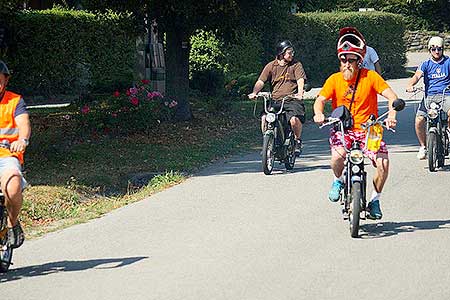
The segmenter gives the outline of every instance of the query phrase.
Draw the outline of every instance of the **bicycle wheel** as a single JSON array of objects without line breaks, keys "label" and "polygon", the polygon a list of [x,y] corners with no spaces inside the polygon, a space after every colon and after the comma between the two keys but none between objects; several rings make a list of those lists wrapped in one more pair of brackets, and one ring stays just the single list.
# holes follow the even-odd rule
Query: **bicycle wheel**
[{"label": "bicycle wheel", "polygon": [[3,247],[0,250],[0,273],[6,273],[8,270],[11,264],[13,252],[13,250],[11,247],[7,246],[0,245],[0,247]]},{"label": "bicycle wheel", "polygon": [[350,229],[351,237],[356,239],[359,235],[360,218],[361,206],[362,195],[361,192],[361,182],[355,182],[352,184],[351,191],[352,210],[349,216]]},{"label": "bicycle wheel", "polygon": [[430,172],[432,172],[436,171],[437,159],[438,152],[437,137],[435,132],[429,132],[428,135],[427,143],[428,159],[428,164]]},{"label": "bicycle wheel", "polygon": [[269,175],[270,175],[273,169],[274,165],[274,157],[275,155],[273,149],[274,151],[274,135],[272,131],[270,131],[265,133],[263,138],[262,159],[262,165],[264,174]]},{"label": "bicycle wheel", "polygon": [[295,141],[292,137],[289,142],[289,145],[287,151],[287,161],[285,162],[285,166],[287,170],[292,170],[294,167],[296,158],[295,151]]}]

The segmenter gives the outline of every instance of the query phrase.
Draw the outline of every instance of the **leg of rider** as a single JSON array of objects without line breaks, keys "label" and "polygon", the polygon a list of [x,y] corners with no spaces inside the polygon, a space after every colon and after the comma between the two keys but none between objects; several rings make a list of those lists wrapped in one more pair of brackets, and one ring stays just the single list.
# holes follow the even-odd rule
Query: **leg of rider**
[{"label": "leg of rider", "polygon": [[388,176],[389,170],[389,161],[386,155],[378,155],[376,161],[376,171],[373,180],[374,191],[373,192],[370,200],[368,204],[369,213],[369,217],[373,219],[382,219],[382,214],[380,204],[380,196]]},{"label": "leg of rider", "polygon": [[373,179],[373,183],[374,189],[377,194],[381,193],[388,176],[389,172],[389,161],[387,157],[379,156],[377,156],[376,163],[376,171]]},{"label": "leg of rider", "polygon": [[291,117],[290,120],[291,127],[292,129],[296,140],[300,140],[301,139],[302,129],[303,126],[299,118],[294,116],[295,117]]},{"label": "leg of rider", "polygon": [[425,118],[422,116],[416,116],[415,123],[415,129],[418,140],[421,147],[425,147],[426,143],[426,137],[425,122]]},{"label": "leg of rider", "polygon": [[265,133],[266,129],[266,117],[267,116],[263,115],[261,117],[261,130],[263,134]]},{"label": "leg of rider", "polygon": [[346,153],[344,148],[342,146],[338,147],[333,147],[331,150],[331,167],[333,171],[335,178],[336,179],[340,179],[338,180],[342,181],[342,174],[343,172]]},{"label": "leg of rider", "polygon": [[9,170],[5,171],[1,178],[1,182],[2,190],[5,196],[5,202],[8,213],[8,227],[13,227],[17,222],[18,218],[22,205],[23,200],[22,191],[22,179],[20,173],[16,170]]},{"label": "leg of rider", "polygon": [[346,153],[344,148],[341,146],[333,146],[332,149],[332,155],[330,164],[334,174],[334,178],[331,189],[328,194],[328,197],[330,201],[334,202],[338,201],[340,197],[340,193],[343,187],[343,181],[344,181],[342,177],[343,173],[345,158]]}]

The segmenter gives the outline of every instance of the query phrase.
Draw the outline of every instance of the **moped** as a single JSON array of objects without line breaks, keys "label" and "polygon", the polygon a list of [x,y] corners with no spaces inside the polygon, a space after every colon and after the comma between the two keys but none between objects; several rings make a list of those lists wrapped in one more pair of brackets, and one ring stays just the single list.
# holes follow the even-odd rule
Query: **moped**
[{"label": "moped", "polygon": [[[367,173],[365,170],[365,151],[368,150],[375,152],[379,150],[383,134],[383,127],[387,128],[384,124],[384,119],[390,111],[388,111],[381,115],[377,118],[372,114],[368,121],[360,126],[366,133],[366,139],[363,146],[359,141],[354,141],[349,149],[346,145],[345,140],[347,133],[344,125],[346,121],[342,113],[338,112],[342,110],[342,106],[336,108],[320,127],[321,128],[325,126],[334,125],[336,130],[341,132],[341,140],[346,152],[343,174],[344,180],[344,187],[341,191],[340,202],[343,207],[342,210],[343,218],[349,221],[349,228],[351,237],[355,238],[359,236],[360,220],[364,220],[369,217],[370,212],[366,201],[367,187]],[[405,107],[405,102],[401,99],[396,99],[393,104],[393,110],[400,111]],[[392,128],[388,130],[394,131]]]}]

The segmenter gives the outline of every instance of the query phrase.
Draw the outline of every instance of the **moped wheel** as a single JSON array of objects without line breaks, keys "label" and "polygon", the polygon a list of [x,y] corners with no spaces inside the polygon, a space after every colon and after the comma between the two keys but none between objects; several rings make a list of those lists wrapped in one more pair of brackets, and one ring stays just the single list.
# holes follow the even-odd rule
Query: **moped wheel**
[{"label": "moped wheel", "polygon": [[0,273],[6,273],[8,270],[11,264],[13,252],[13,249],[10,247],[4,246],[0,246],[1,247],[3,247],[0,250]]},{"label": "moped wheel", "polygon": [[427,143],[428,161],[429,171],[432,172],[436,171],[437,160],[438,152],[437,137],[435,132],[429,132],[428,135]]},{"label": "moped wheel", "polygon": [[355,238],[359,237],[360,217],[362,197],[361,190],[361,182],[355,182],[352,184],[351,191],[352,211],[349,217],[350,228],[351,238]]},{"label": "moped wheel", "polygon": [[275,156],[274,149],[274,136],[273,132],[269,132],[264,134],[263,138],[262,159],[262,165],[264,174],[269,175],[270,175],[273,169],[274,165],[274,160]]},{"label": "moped wheel", "polygon": [[292,137],[289,142],[289,144],[287,152],[287,161],[285,162],[285,166],[287,170],[292,170],[294,167],[296,158],[295,151],[295,141]]},{"label": "moped wheel", "polygon": [[445,155],[444,151],[445,139],[443,136],[439,138],[437,142],[437,166],[439,167],[443,167],[445,162]]}]

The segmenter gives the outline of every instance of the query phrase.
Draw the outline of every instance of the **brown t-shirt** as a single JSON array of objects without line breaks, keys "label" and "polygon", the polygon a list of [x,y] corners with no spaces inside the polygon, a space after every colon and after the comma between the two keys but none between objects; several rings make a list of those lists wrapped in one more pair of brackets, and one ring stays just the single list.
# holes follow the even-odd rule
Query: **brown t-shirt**
[{"label": "brown t-shirt", "polygon": [[306,75],[304,71],[303,67],[301,63],[297,61],[293,61],[285,66],[280,66],[277,59],[267,64],[258,79],[264,82],[270,79],[271,86],[272,90],[272,95],[273,99],[279,100],[283,98],[284,96],[297,93],[298,89],[297,80],[303,77],[306,81]]}]

